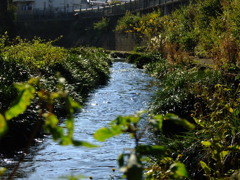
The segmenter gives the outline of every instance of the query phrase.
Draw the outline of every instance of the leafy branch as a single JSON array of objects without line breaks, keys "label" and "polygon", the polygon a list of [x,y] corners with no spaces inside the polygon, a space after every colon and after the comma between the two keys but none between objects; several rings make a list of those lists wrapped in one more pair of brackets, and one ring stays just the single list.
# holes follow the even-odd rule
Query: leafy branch
[{"label": "leafy branch", "polygon": [[[7,122],[13,119],[26,111],[28,107],[32,104],[33,100],[37,100],[37,104],[41,104],[41,108],[39,111],[39,115],[38,122],[34,131],[33,131],[28,144],[26,148],[25,147],[26,151],[33,141],[36,135],[39,130],[39,125],[42,125],[45,132],[51,134],[53,138],[53,140],[57,141],[60,145],[69,145],[89,147],[97,147],[97,146],[84,141],[79,141],[74,139],[73,135],[74,129],[74,119],[73,114],[82,107],[68,95],[68,92],[63,89],[63,85],[61,85],[62,79],[60,76],[56,92],[49,92],[44,89],[40,89],[41,84],[38,78],[31,78],[28,82],[22,83],[15,83],[15,88],[19,91],[19,96],[10,108],[4,113],[0,115],[0,136],[3,136],[7,131],[8,127]],[[65,109],[67,112],[65,123],[65,127],[68,131],[64,131],[64,127],[61,128],[59,118],[54,114],[53,109],[54,101],[62,99],[66,106]],[[19,161],[10,175],[8,179],[12,179],[21,162],[22,162],[25,156],[23,152],[23,154]],[[3,175],[6,169],[2,167],[0,169],[0,175]]]},{"label": "leafy branch", "polygon": [[[163,121],[171,121],[178,125],[185,127],[186,129],[193,130],[195,126],[186,120],[179,117],[173,114],[166,114],[165,116],[159,115],[153,116],[149,121],[148,127],[146,127],[142,130],[140,127],[139,122],[141,119],[144,112],[141,112],[131,116],[120,116],[114,120],[109,124],[109,127],[105,127],[101,128],[95,132],[94,136],[97,140],[101,141],[105,141],[110,138],[122,134],[129,134],[131,138],[135,139],[135,146],[130,153],[122,154],[120,155],[118,160],[120,168],[120,172],[121,170],[129,180],[138,180],[143,178],[143,174],[146,169],[143,165],[143,156],[161,156],[162,158],[166,158],[167,147],[159,145],[150,145],[138,144],[142,136],[148,128],[151,128],[162,131]],[[169,168],[172,174],[172,177],[179,178],[184,178],[182,177],[188,178],[188,174],[184,164],[177,160],[173,161]],[[151,173],[148,173],[147,179],[151,179]],[[125,163],[126,155],[128,159]]]}]

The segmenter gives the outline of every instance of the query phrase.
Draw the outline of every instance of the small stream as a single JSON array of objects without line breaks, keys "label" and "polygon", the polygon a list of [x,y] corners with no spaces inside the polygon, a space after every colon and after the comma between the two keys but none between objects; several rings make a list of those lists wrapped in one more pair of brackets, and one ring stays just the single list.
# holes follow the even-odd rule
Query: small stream
[{"label": "small stream", "polygon": [[[93,139],[93,135],[96,130],[100,128],[108,125],[110,121],[115,119],[120,115],[131,115],[140,110],[146,109],[150,99],[154,92],[153,82],[156,81],[141,70],[136,68],[132,65],[124,62],[114,62],[111,71],[111,75],[109,83],[105,86],[94,91],[90,96],[87,102],[79,113],[75,115],[75,139],[82,140],[102,146],[98,148],[90,148],[67,146],[58,146],[50,137],[46,137],[43,142],[40,142],[38,146],[32,148],[21,165],[15,179],[40,180],[50,180],[57,179],[71,175],[77,176],[82,175],[89,179],[88,177],[92,176],[94,180],[109,180],[111,175],[115,176],[115,179],[121,179],[122,174],[117,170],[113,174],[112,168],[118,169],[117,158],[126,148],[134,148],[134,141],[126,135],[122,135],[110,139],[103,143],[98,142]],[[9,163],[12,163],[9,159]]]}]

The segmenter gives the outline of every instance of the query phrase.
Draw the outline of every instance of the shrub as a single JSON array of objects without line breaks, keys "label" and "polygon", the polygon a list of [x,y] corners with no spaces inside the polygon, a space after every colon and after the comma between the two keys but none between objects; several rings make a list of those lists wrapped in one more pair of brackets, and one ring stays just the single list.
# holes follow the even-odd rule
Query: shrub
[{"label": "shrub", "polygon": [[169,171],[167,164],[174,159],[178,159],[186,165],[191,178],[204,178],[204,176],[210,178],[220,178],[233,176],[233,172],[237,172],[240,163],[235,159],[239,157],[239,152],[236,148],[239,142],[239,129],[240,125],[238,121],[240,113],[239,108],[239,74],[235,71],[232,73],[214,70],[203,67],[182,66],[178,64],[174,65],[167,63],[166,60],[159,58],[159,59],[144,66],[151,74],[160,79],[159,89],[153,97],[150,109],[154,114],[159,114],[174,113],[196,124],[196,130],[191,132],[187,132],[183,129],[168,121],[163,121],[163,135],[156,131],[155,143],[168,146],[168,154],[170,158],[164,160],[157,157],[153,163],[151,171],[151,175],[154,177],[167,176]]},{"label": "shrub", "polygon": [[200,82],[209,86],[213,84],[218,82],[218,74],[207,70],[203,70],[196,68],[180,68],[176,66],[168,65],[163,65],[156,63],[152,66],[160,69],[153,70],[161,73],[159,74],[164,74],[164,79],[161,79],[161,90],[157,91],[153,102],[151,107],[154,113],[158,113],[162,114],[169,113],[173,113],[177,114],[182,117],[187,118],[185,117],[190,117],[191,112],[194,108],[194,105],[199,99],[195,96],[194,87],[195,82]]},{"label": "shrub", "polygon": [[62,48],[53,46],[52,43],[55,41],[51,41],[47,42],[38,38],[36,38],[31,41],[25,40],[18,37],[14,40],[14,43],[1,49],[1,54],[2,58],[6,61],[13,61],[21,63],[23,63],[29,67],[29,68],[36,69],[44,68],[45,66],[49,66],[55,63],[62,61],[66,56],[66,52],[67,51]]},{"label": "shrub", "polygon": [[[216,59],[213,61],[219,67],[227,63],[232,64],[235,66],[239,66],[239,56],[238,58],[239,50],[238,45],[240,41],[239,31],[240,27],[239,15],[240,5],[240,1],[214,0],[206,0],[202,1],[198,0],[196,3],[192,3],[175,11],[170,15],[161,17],[159,11],[157,11],[141,16],[128,13],[124,17],[119,20],[116,30],[133,33],[140,38],[148,41],[148,50],[156,53],[160,53],[171,62],[180,63],[192,61],[190,57],[196,55],[200,57]],[[225,66],[226,69],[232,66]],[[228,38],[230,41],[226,42]]]},{"label": "shrub", "polygon": [[94,30],[100,31],[104,31],[108,30],[109,26],[109,20],[105,17],[103,17],[102,20],[96,23],[94,23]]},{"label": "shrub", "polygon": [[[37,77],[40,83],[36,90],[46,95],[46,96],[54,92],[58,92],[59,86],[55,86],[58,84],[60,75],[65,78],[65,83],[61,86],[64,90],[69,92],[73,99],[81,103],[92,89],[107,82],[110,73],[109,69],[111,61],[107,54],[103,50],[94,48],[87,48],[81,47],[68,50],[60,47],[56,47],[52,45],[53,41],[47,42],[37,38],[31,41],[23,40],[18,38],[13,42],[8,42],[6,37],[0,40],[0,64],[2,68],[0,70],[0,77],[1,81],[0,88],[1,95],[0,102],[0,111],[3,112],[11,106],[13,100],[18,94],[13,85],[14,83],[26,81],[32,77]],[[9,124],[9,132],[6,137],[0,140],[1,147],[9,148],[19,146],[25,146],[36,124],[39,120],[37,115],[39,111],[40,106],[35,103],[39,102],[39,98],[35,98],[32,103],[24,113],[17,118],[13,118]],[[65,104],[63,100],[59,99],[54,102],[51,106],[51,111],[61,116],[67,113],[63,108]],[[14,145],[14,139],[20,140]]]},{"label": "shrub", "polygon": [[124,16],[118,20],[116,28],[116,31],[123,32],[132,32],[134,31],[133,27],[135,26],[133,25],[138,23],[140,19],[140,15],[139,14],[135,15],[130,13],[132,12],[127,11],[125,15],[126,16]]},{"label": "shrub", "polygon": [[212,56],[215,62],[215,64],[219,66],[219,67],[223,67],[224,66],[226,70],[227,69],[231,68],[232,66],[236,66],[239,64],[240,60],[240,55],[239,53],[240,47],[235,38],[227,33],[225,36],[220,39],[214,44],[216,44],[212,50]]},{"label": "shrub", "polygon": [[212,18],[217,18],[221,13],[222,15],[222,7],[221,0],[206,0],[202,1],[201,0],[197,1],[199,13],[198,19],[199,17],[199,25],[203,28],[209,27],[208,26]]},{"label": "shrub", "polygon": [[155,61],[156,60],[156,56],[154,54],[140,53],[135,53],[133,54],[132,54],[127,57],[127,61],[131,63],[133,63],[137,66],[135,67],[141,68],[145,67],[143,66],[145,65]]}]

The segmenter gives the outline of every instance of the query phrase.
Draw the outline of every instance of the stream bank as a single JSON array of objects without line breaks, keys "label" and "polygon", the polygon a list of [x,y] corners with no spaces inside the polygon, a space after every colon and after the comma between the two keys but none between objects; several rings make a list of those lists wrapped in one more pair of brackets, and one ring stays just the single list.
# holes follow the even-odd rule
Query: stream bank
[{"label": "stream bank", "polygon": [[[109,83],[93,92],[89,97],[81,112],[75,115],[75,137],[96,144],[101,145],[101,147],[92,149],[68,146],[59,146],[50,138],[47,136],[43,142],[39,142],[38,146],[32,148],[19,169],[19,171],[14,179],[33,179],[37,180],[44,179],[53,179],[61,176],[74,175],[85,175],[86,177],[91,176],[95,179],[109,179],[111,174],[117,179],[121,179],[121,174],[118,170],[117,159],[120,154],[126,150],[134,147],[134,141],[125,135],[109,139],[109,140],[104,143],[96,142],[93,138],[93,133],[98,129],[102,127],[107,126],[110,121],[121,115],[129,115],[133,114],[137,111],[142,110],[147,108],[150,99],[155,89],[154,85],[155,79],[150,77],[141,70],[133,67],[133,65],[123,62],[114,62],[111,71]],[[16,160],[12,159],[5,159],[6,165],[9,167],[14,164]],[[112,168],[117,169],[113,175]]]},{"label": "stream bank", "polygon": [[[14,85],[16,83],[27,83],[31,78],[35,77],[39,79],[38,83],[32,85],[40,92],[56,92],[62,88],[67,94],[73,97],[76,102],[83,103],[89,93],[95,88],[101,85],[106,84],[109,78],[109,69],[111,65],[111,60],[107,54],[102,50],[95,48],[81,48],[81,47],[68,50],[58,47],[52,47],[51,42],[45,43],[38,39],[28,42],[23,41],[18,45],[6,46],[2,55],[5,58],[0,57],[1,68],[0,73],[1,82],[0,89],[1,93],[0,108],[3,114],[14,105],[20,102],[23,93],[18,92]],[[39,97],[39,93],[35,93],[28,108],[18,116],[8,121],[6,134],[0,137],[0,152],[5,153],[11,153],[16,150],[23,149],[30,144],[29,139],[36,130],[37,136],[43,132],[42,128],[36,128],[36,124],[43,121],[43,119],[40,112],[48,111],[49,112],[56,113],[59,117],[66,116],[66,102],[61,99],[57,100],[55,99],[49,107],[44,99]],[[61,77],[63,81],[62,85],[60,85],[60,81]],[[40,49],[41,53],[37,55],[37,53]],[[28,59],[32,59],[29,63]]]}]

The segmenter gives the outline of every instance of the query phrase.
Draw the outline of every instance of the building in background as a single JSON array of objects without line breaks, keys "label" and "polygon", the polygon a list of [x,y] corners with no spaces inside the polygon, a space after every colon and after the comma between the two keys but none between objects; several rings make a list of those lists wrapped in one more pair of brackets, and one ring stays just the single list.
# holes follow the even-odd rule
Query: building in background
[{"label": "building in background", "polygon": [[36,14],[37,12],[40,13],[50,13],[54,14],[65,13],[69,13],[74,12],[75,9],[85,8],[89,6],[89,2],[88,4],[87,0],[13,0],[14,3],[16,7],[16,14]]}]

